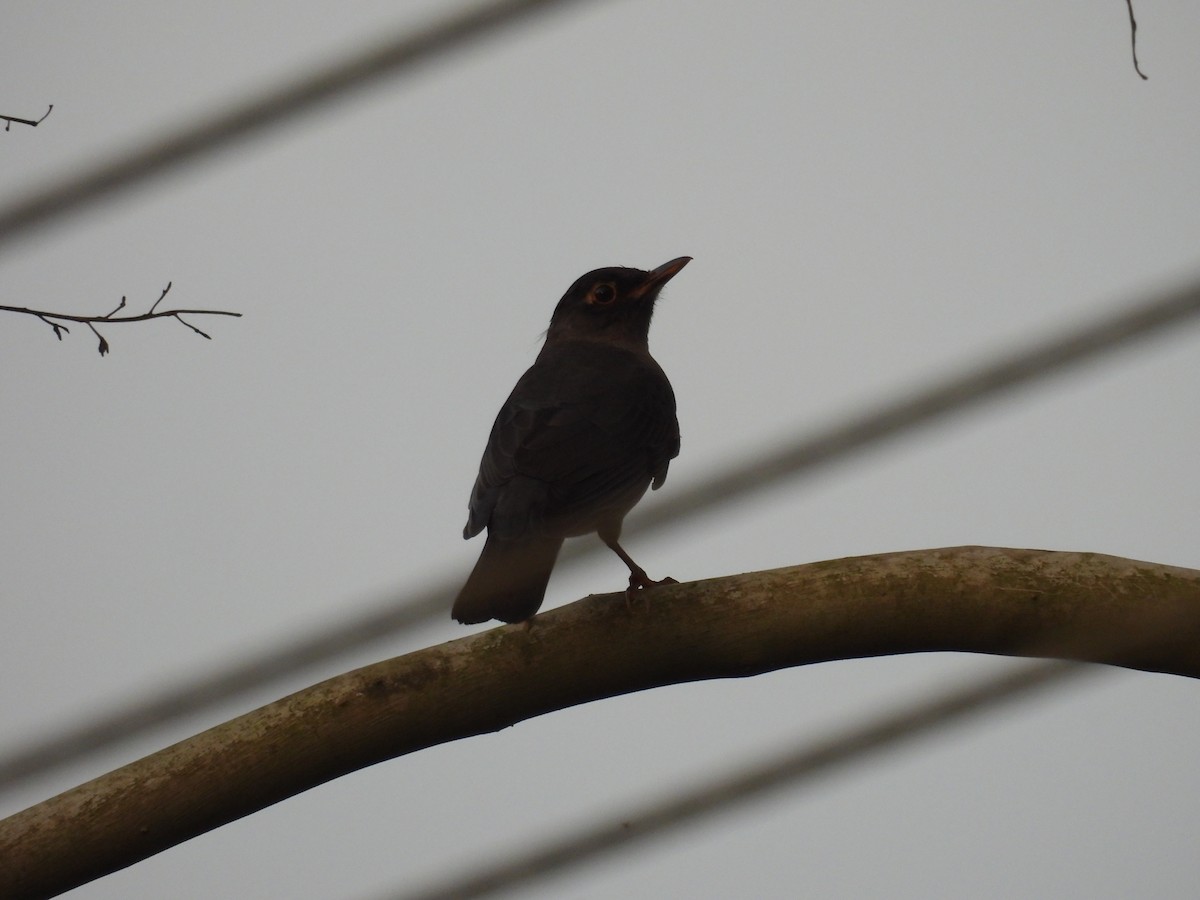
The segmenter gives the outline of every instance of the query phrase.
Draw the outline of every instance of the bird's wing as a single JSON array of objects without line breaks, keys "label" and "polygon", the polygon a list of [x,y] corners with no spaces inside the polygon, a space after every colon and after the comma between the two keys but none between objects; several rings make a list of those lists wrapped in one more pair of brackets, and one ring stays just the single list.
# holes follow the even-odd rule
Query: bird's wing
[{"label": "bird's wing", "polygon": [[568,345],[562,348],[548,347],[517,384],[494,423],[471,499],[466,537],[479,532],[485,525],[509,538],[527,533],[570,532],[573,524],[634,493],[634,500],[651,480],[656,487],[664,481],[669,462],[679,451],[679,437],[673,392],[662,370],[647,356],[609,347]]}]

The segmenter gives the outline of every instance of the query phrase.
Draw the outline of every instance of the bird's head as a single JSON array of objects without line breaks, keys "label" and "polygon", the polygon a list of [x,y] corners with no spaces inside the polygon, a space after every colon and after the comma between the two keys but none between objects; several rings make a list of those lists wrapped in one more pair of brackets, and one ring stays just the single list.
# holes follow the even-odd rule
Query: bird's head
[{"label": "bird's head", "polygon": [[649,327],[656,299],[665,283],[681,270],[692,258],[684,256],[674,259],[650,271],[624,267],[611,267],[592,270],[575,281],[556,306],[547,333],[547,342],[568,339],[605,341],[639,347],[647,347]]}]

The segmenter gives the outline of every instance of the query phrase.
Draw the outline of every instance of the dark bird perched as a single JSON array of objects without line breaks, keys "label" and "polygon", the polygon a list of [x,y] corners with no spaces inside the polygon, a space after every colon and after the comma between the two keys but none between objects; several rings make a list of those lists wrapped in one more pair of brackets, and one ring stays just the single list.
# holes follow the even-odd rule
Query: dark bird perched
[{"label": "dark bird perched", "polygon": [[531,619],[540,606],[556,559],[565,538],[594,532],[629,566],[629,591],[673,581],[653,582],[618,543],[623,520],[649,487],[659,489],[680,446],[674,394],[666,375],[648,351],[648,332],[655,302],[663,286],[691,260],[682,256],[650,271],[621,267],[599,268],[580,277],[560,300],[552,316],[543,347],[532,367],[520,378],[494,422],[472,493],[464,539],[489,529],[481,556],[453,604],[452,617],[466,625],[494,618],[511,623]]}]

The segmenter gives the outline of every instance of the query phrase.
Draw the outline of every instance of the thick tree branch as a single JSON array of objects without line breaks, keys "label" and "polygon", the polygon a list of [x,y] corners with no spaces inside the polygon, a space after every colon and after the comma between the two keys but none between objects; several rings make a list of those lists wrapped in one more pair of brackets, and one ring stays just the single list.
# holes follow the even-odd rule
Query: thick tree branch
[{"label": "thick tree branch", "polygon": [[746,676],[822,661],[934,650],[1075,659],[1200,677],[1200,572],[1094,554],[984,548],[949,548],[837,560],[659,588],[649,594],[647,606],[627,609],[622,594],[595,596],[537,617],[532,628],[505,626],[376,664],[333,678],[156,753],[0,822],[0,897],[49,896],[136,862],[163,849],[351,771],[447,741],[494,731],[544,713],[611,696],[687,681]]}]

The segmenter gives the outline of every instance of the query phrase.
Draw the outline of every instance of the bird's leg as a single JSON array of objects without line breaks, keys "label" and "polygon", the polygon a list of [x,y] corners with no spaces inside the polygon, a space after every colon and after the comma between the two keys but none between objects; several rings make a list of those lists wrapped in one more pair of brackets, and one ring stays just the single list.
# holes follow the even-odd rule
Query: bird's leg
[{"label": "bird's leg", "polygon": [[615,539],[605,539],[606,545],[618,555],[630,570],[629,585],[625,593],[627,607],[631,607],[632,597],[637,591],[666,584],[678,584],[675,579],[668,577],[658,581],[650,579],[646,572],[634,561]]}]

